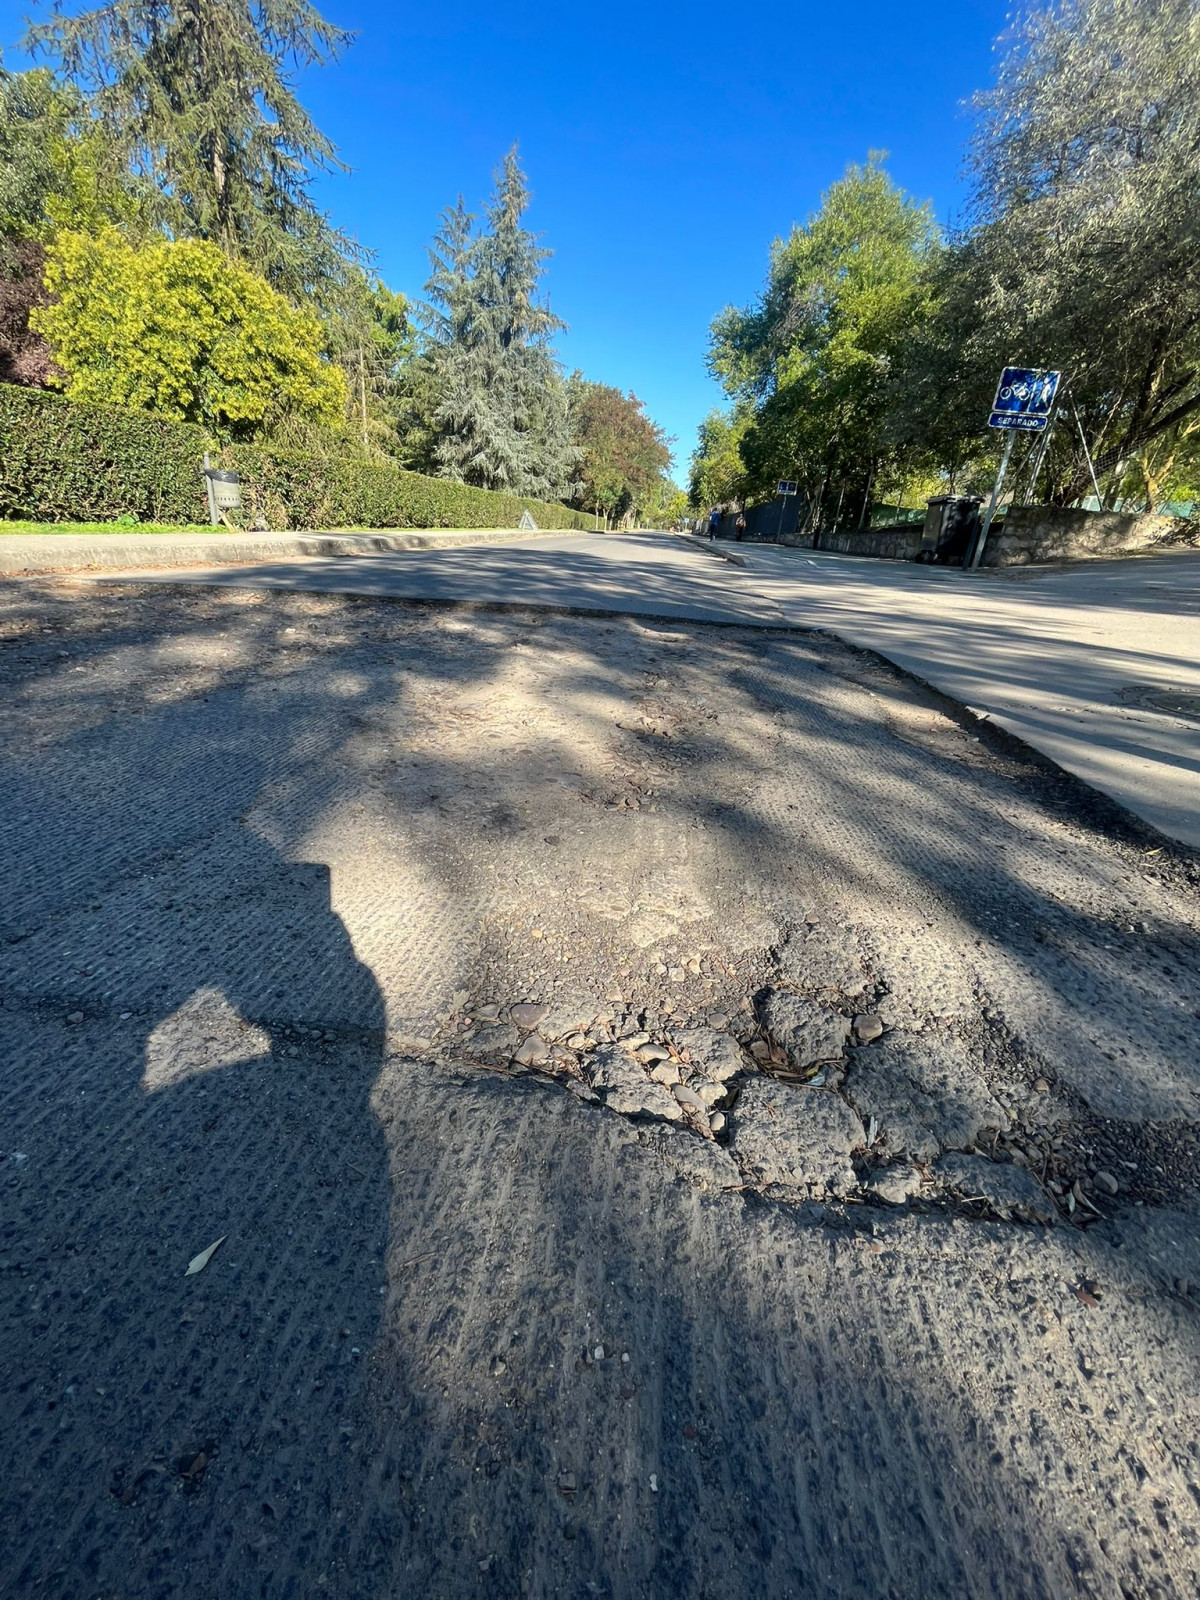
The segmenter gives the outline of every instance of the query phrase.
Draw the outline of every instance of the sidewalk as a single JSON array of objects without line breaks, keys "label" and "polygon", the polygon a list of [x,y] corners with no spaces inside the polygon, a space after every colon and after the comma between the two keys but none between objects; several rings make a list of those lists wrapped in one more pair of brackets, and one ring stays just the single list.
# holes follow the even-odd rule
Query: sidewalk
[{"label": "sidewalk", "polygon": [[792,623],[831,630],[852,644],[873,650],[1003,727],[1168,835],[1200,848],[1200,552],[1085,563],[1062,569],[968,576],[959,570],[754,545],[745,547],[748,581]]}]

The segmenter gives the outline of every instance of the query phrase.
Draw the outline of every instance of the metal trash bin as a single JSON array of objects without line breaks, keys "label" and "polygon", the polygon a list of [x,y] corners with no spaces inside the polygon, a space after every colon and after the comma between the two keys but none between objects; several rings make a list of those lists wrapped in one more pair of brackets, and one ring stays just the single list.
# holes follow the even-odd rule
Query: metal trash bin
[{"label": "metal trash bin", "polygon": [[928,504],[921,545],[915,559],[924,563],[960,563],[978,529],[981,496],[935,496]]},{"label": "metal trash bin", "polygon": [[240,478],[236,472],[209,468],[205,474],[209,484],[209,490],[214,508],[218,511],[241,509]]}]

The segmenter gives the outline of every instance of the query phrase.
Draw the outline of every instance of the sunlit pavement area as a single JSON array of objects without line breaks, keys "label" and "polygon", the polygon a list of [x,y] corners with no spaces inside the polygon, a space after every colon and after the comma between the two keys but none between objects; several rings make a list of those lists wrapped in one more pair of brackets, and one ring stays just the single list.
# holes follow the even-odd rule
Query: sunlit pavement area
[{"label": "sunlit pavement area", "polygon": [[790,621],[830,629],[859,646],[875,650],[971,708],[976,709],[1172,837],[1200,847],[1200,552],[1078,564],[1074,567],[966,575],[961,570],[745,545],[750,578]]},{"label": "sunlit pavement area", "polygon": [[0,1280],[1,1584],[4,1594],[94,1597],[461,1596],[947,1597],[1194,1596],[1198,1586],[1197,1096],[1200,950],[1195,859],[884,664],[831,638],[783,629],[439,607],[290,589],[23,583],[2,590],[4,897]]},{"label": "sunlit pavement area", "polygon": [[1200,846],[1200,552],[1079,565],[1069,570],[967,575],[960,571],[754,545],[737,546],[745,570],[709,553],[665,535],[566,535],[460,550],[304,560],[156,574],[158,580],[395,597],[477,605],[523,605],[769,626],[786,622],[831,630],[860,647],[873,649],[996,723],[1172,837]]}]

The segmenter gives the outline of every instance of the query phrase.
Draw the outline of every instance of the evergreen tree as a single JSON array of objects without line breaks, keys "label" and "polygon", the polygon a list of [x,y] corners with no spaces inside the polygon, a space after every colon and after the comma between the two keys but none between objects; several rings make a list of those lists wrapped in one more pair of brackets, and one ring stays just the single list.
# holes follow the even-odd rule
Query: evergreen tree
[{"label": "evergreen tree", "polygon": [[402,381],[414,350],[406,297],[389,289],[379,277],[355,265],[346,274],[326,322],[331,356],[345,371],[348,389],[347,427],[368,454],[394,455],[399,443],[397,421]]},{"label": "evergreen tree", "polygon": [[550,340],[564,325],[539,298],[539,281],[550,253],[523,224],[529,194],[514,148],[507,156],[480,234],[461,200],[445,214],[431,254],[433,271],[426,289],[432,303],[428,318],[437,403],[432,417],[433,457],[440,475],[475,485],[545,499],[558,498],[569,492],[572,468],[579,456],[571,441],[566,391]]},{"label": "evergreen tree", "polygon": [[294,299],[339,277],[349,244],[315,207],[308,192],[312,169],[335,165],[334,147],[312,122],[293,92],[291,69],[333,60],[352,36],[326,22],[307,0],[114,0],[74,17],[64,16],[57,0],[55,21],[30,29],[28,45],[53,59],[85,95],[90,110],[136,172],[152,181],[158,222],[176,236],[209,240],[254,268]]}]

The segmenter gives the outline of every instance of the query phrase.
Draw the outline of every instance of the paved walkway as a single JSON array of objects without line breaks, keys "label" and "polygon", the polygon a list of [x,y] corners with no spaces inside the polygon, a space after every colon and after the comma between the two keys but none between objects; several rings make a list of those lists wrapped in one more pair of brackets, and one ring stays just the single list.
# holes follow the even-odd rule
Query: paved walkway
[{"label": "paved walkway", "polygon": [[960,571],[762,546],[747,549],[749,579],[791,622],[832,630],[856,645],[872,649],[996,722],[1167,834],[1200,847],[1200,552],[1088,564],[1069,569],[969,577]]}]

